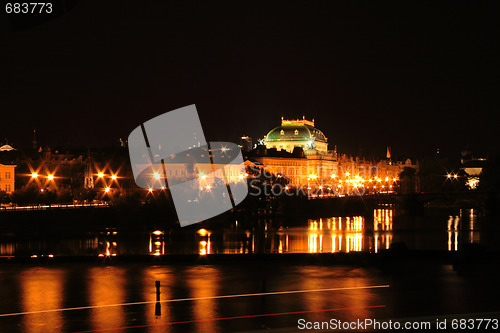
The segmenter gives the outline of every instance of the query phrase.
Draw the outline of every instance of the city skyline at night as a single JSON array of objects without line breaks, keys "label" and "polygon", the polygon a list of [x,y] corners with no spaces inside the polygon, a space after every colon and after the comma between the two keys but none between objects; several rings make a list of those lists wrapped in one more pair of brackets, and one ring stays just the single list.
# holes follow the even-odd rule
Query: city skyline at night
[{"label": "city skyline at night", "polygon": [[5,0],[0,9],[0,332],[299,332],[309,329],[331,331],[475,331],[500,328],[500,137],[498,133],[500,77],[499,0],[460,1],[281,0],[271,1],[144,1],[50,0],[36,3]]}]

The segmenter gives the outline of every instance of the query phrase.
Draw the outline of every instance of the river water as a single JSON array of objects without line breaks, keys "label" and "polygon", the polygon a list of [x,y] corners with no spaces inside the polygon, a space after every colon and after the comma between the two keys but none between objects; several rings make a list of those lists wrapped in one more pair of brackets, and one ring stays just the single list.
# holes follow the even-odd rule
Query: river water
[{"label": "river water", "polygon": [[[441,212],[417,218],[399,215],[391,206],[374,210],[371,216],[335,216],[302,220],[292,223],[275,219],[261,219],[249,224],[234,221],[222,228],[201,228],[196,225],[178,230],[151,230],[139,234],[110,229],[95,233],[60,234],[56,233],[32,234],[28,233],[2,234],[0,240],[0,256],[47,257],[44,261],[33,260],[33,264],[0,264],[0,332],[269,332],[298,331],[300,321],[353,321],[369,319],[418,322],[446,321],[449,328],[453,319],[474,317],[499,318],[500,283],[495,274],[480,274],[471,278],[457,274],[450,265],[422,260],[405,262],[394,275],[372,266],[312,265],[274,260],[247,261],[210,265],[99,261],[83,263],[50,263],[51,257],[76,255],[110,257],[125,255],[145,255],[239,253],[322,253],[362,251],[377,252],[388,248],[392,242],[404,242],[409,249],[455,251],[465,243],[478,242],[492,249],[498,249],[495,240],[498,234],[495,224],[478,212],[471,210]],[[156,294],[155,280],[160,282],[160,294]]]},{"label": "river water", "polygon": [[457,251],[459,246],[468,243],[480,243],[491,249],[498,250],[499,246],[495,239],[498,234],[498,226],[473,209],[443,211],[421,217],[400,216],[394,208],[389,206],[376,209],[371,216],[328,216],[321,218],[309,219],[305,218],[291,224],[279,219],[259,219],[246,224],[234,221],[213,229],[194,226],[172,230],[150,230],[146,232],[125,232],[114,229],[105,229],[99,232],[75,233],[20,233],[0,234],[0,256],[104,256],[137,255],[199,254],[289,253],[325,253],[363,251],[376,253],[381,249],[387,249],[392,242],[404,242],[409,250],[430,250]]}]

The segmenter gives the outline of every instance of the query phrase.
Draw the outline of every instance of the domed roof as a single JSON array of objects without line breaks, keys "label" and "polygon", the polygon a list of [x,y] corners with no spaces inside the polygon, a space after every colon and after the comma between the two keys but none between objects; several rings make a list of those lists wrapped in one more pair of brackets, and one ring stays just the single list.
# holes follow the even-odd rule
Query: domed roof
[{"label": "domed roof", "polygon": [[16,150],[13,147],[7,144],[6,144],[2,146],[0,146],[0,151],[9,151]]},{"label": "domed roof", "polygon": [[293,123],[289,124],[283,124],[273,129],[267,134],[266,139],[267,142],[279,141],[283,140],[296,141],[309,141],[313,139],[320,142],[327,142],[326,138],[322,132],[314,127],[308,124],[300,123]]}]

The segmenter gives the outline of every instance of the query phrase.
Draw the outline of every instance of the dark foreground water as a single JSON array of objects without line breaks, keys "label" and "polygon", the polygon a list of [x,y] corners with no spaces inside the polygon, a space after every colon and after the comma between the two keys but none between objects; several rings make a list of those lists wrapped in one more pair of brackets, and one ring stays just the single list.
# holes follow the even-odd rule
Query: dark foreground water
[{"label": "dark foreground water", "polygon": [[[497,318],[500,310],[500,284],[497,278],[490,276],[462,277],[455,273],[450,266],[409,262],[396,274],[383,274],[379,269],[338,266],[315,266],[287,265],[263,262],[259,263],[206,266],[177,265],[173,266],[151,266],[144,264],[130,264],[114,266],[100,266],[85,264],[43,267],[20,265],[6,265],[0,269],[0,332],[205,332],[266,331],[270,329],[281,332],[297,330],[299,320],[314,321],[328,321],[332,319],[347,321],[370,318],[379,320],[422,321],[435,322],[436,318],[447,319],[450,326],[452,318]],[[155,281],[161,281],[160,302],[156,302]]]}]

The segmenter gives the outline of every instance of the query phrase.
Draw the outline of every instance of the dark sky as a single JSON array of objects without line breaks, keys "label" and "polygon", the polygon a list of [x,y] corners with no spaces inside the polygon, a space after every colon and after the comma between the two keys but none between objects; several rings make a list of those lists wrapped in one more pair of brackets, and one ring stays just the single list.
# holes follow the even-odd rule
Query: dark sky
[{"label": "dark sky", "polygon": [[490,154],[498,150],[498,121],[500,84],[498,10],[497,1],[400,1],[396,2],[346,1],[227,2],[223,3],[183,1],[79,1],[67,2],[64,14],[32,27],[25,26],[33,19],[1,15],[0,96],[1,117],[0,140],[6,138],[18,145],[30,145],[34,125],[40,144],[109,145],[128,135],[139,124],[162,113],[190,104],[196,104],[208,140],[234,140],[245,134],[257,139],[279,124],[281,116],[315,118],[317,126],[342,153],[384,154],[387,144],[400,157],[432,155],[439,146],[443,155],[454,156],[469,142],[477,151]]}]

